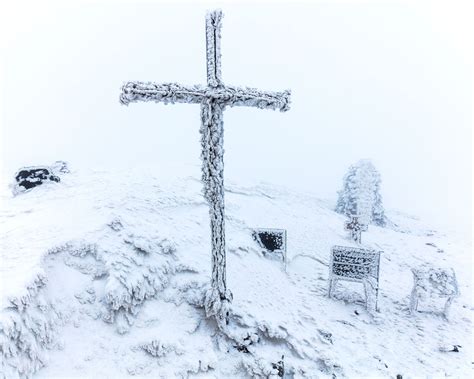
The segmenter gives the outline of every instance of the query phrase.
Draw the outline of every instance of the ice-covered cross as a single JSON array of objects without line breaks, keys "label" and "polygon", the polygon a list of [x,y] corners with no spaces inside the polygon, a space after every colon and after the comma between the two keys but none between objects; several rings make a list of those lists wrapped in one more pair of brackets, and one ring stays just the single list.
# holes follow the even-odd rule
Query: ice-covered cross
[{"label": "ice-covered cross", "polygon": [[361,243],[361,232],[363,231],[367,231],[368,229],[367,225],[364,224],[359,221],[359,216],[355,215],[350,215],[350,221],[346,221],[345,224],[345,230],[346,230],[350,231],[350,235],[351,239],[358,243]]},{"label": "ice-covered cross", "polygon": [[221,11],[217,10],[207,14],[206,23],[207,86],[196,85],[188,86],[175,83],[128,82],[123,85],[120,99],[121,103],[127,105],[132,102],[149,101],[168,103],[186,103],[197,104],[201,105],[201,111],[202,179],[204,186],[204,195],[209,204],[210,210],[211,239],[212,249],[212,269],[211,288],[207,291],[204,303],[207,316],[215,316],[220,326],[228,322],[228,311],[232,296],[226,285],[225,217],[224,206],[224,179],[223,172],[224,168],[223,155],[223,112],[226,106],[247,106],[284,111],[289,110],[290,96],[290,91],[278,92],[268,92],[250,88],[246,88],[224,85],[221,76],[221,53],[220,48],[222,19],[223,15]]}]

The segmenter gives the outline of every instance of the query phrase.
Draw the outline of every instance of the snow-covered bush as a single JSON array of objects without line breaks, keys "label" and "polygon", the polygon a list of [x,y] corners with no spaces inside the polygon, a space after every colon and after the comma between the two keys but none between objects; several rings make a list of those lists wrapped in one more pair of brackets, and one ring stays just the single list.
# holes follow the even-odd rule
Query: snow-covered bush
[{"label": "snow-covered bush", "polygon": [[379,226],[385,226],[387,222],[382,202],[382,198],[380,193],[381,179],[380,175],[370,160],[364,159],[350,166],[343,180],[343,186],[342,190],[338,192],[338,199],[335,211],[342,214],[349,215],[359,215],[361,222],[368,226],[369,222]]},{"label": "snow-covered bush", "polygon": [[57,341],[57,326],[60,322],[60,314],[43,296],[43,290],[46,284],[46,277],[39,275],[28,288],[26,295],[16,298],[9,299],[8,307],[3,308],[0,317],[0,378],[27,378],[46,364],[47,358],[47,350],[53,347]]}]

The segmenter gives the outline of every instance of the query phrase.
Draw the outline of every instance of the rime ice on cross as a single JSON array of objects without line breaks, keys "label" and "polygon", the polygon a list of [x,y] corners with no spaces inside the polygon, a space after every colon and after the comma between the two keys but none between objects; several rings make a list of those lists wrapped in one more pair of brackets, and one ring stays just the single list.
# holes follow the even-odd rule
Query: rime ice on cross
[{"label": "rime ice on cross", "polygon": [[212,254],[212,271],[211,288],[206,292],[205,305],[207,316],[216,316],[219,326],[223,327],[228,320],[228,309],[233,296],[226,286],[225,216],[224,208],[223,157],[223,111],[226,106],[247,106],[284,111],[289,110],[290,96],[290,91],[278,92],[266,92],[251,88],[236,87],[222,84],[221,69],[220,35],[223,15],[221,11],[214,11],[207,14],[206,25],[207,86],[185,86],[175,83],[158,84],[149,82],[128,82],[123,85],[120,99],[121,103],[127,105],[131,102],[150,101],[168,103],[182,103],[201,104],[201,126],[200,130],[202,150],[202,178],[204,186],[204,195],[209,204],[210,210]]},{"label": "rime ice on cross", "polygon": [[354,215],[350,215],[350,221],[346,221],[345,224],[345,230],[346,230],[350,231],[350,235],[351,239],[358,243],[361,243],[361,232],[363,231],[367,231],[368,229],[367,225],[364,224],[359,221],[359,216]]}]

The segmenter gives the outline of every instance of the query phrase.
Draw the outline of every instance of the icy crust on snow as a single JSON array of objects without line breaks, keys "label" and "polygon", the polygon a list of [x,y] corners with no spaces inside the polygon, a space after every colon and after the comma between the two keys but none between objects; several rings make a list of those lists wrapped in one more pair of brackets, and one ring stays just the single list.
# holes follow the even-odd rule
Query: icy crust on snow
[{"label": "icy crust on snow", "polygon": [[[157,178],[148,171],[140,173],[93,173],[71,174],[63,181],[17,197],[2,196],[0,269],[2,292],[2,308],[0,322],[0,377],[14,378],[35,374],[39,377],[79,376],[84,377],[277,377],[283,372],[290,377],[414,376],[447,375],[466,377],[470,373],[472,310],[469,257],[470,246],[432,231],[402,225],[403,217],[397,217],[404,232],[374,227],[365,235],[364,247],[384,251],[381,260],[379,312],[372,316],[365,310],[363,289],[359,283],[340,282],[332,300],[326,297],[330,248],[334,245],[350,245],[343,227],[344,217],[333,212],[330,206],[311,196],[268,185],[245,188],[230,183],[226,191],[227,217],[228,285],[234,294],[229,327],[222,332],[205,315],[203,299],[211,275],[208,207],[201,195],[202,186],[197,177],[181,179]],[[438,299],[425,299],[414,316],[408,312],[413,281],[411,269],[426,264],[455,267],[461,294],[453,303],[449,322],[441,315]],[[250,234],[253,227],[280,227],[288,230],[288,265],[286,274],[280,261],[265,259]],[[456,352],[441,347],[460,345]]]}]

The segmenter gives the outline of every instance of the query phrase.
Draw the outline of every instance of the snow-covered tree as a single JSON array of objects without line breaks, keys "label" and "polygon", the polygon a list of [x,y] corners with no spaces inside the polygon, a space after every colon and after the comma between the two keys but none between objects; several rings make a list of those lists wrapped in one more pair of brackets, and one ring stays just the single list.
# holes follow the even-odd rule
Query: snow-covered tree
[{"label": "snow-covered tree", "polygon": [[364,159],[351,166],[350,166],[343,180],[343,189],[337,193],[339,194],[336,208],[336,212],[347,215],[359,215],[361,222],[366,225],[372,223],[379,226],[385,226],[387,221],[385,215],[380,192],[381,180],[380,174],[370,160]]}]

